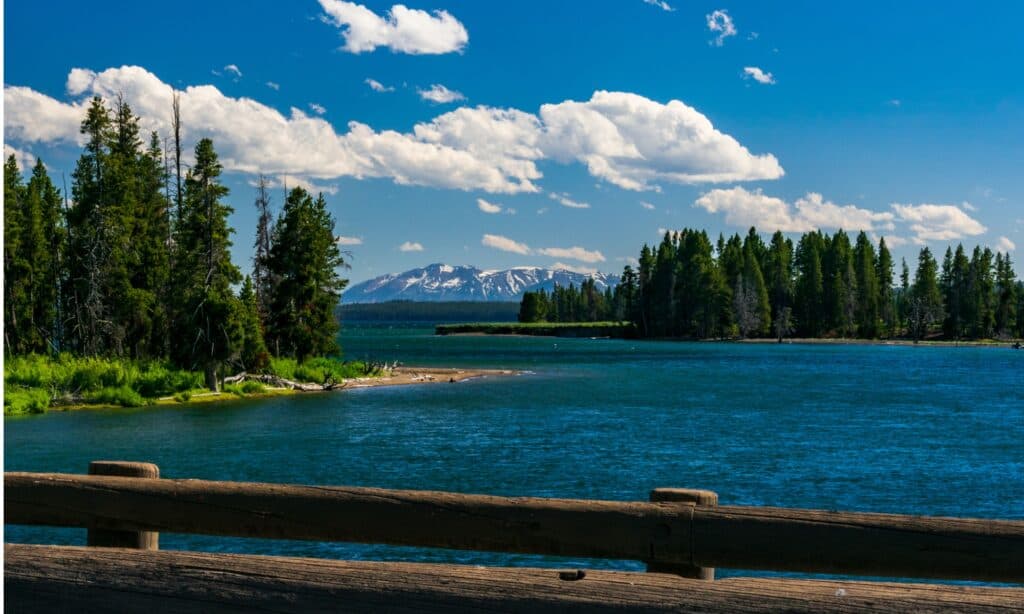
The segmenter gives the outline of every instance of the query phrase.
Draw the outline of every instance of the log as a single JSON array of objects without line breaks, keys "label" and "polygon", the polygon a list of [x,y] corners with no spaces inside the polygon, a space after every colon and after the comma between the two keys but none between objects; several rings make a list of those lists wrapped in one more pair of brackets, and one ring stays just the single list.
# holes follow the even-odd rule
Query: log
[{"label": "log", "polygon": [[185,480],[142,480],[130,478],[55,474],[7,473],[5,477],[5,522],[233,536],[353,542],[630,560],[711,567],[1010,582],[1024,582],[1024,521],[965,519],[730,506],[698,507],[688,503],[659,503],[499,497],[438,492]]},{"label": "log", "polygon": [[1016,588],[808,580],[734,578],[709,583],[668,574],[588,570],[582,579],[564,580],[557,569],[479,567],[414,563],[353,562],[295,558],[185,552],[124,550],[7,544],[5,548],[5,608],[7,612],[86,611],[97,613],[144,612],[151,614],[190,611],[219,612],[469,612],[488,611],[538,613],[553,612],[810,612],[814,613],[897,612],[933,613],[955,611],[1004,614],[1024,611],[1024,589]]},{"label": "log", "polygon": [[[159,550],[159,533],[150,531],[117,531],[98,529],[88,529],[87,534],[87,545],[97,547],[107,547],[132,548],[146,550]],[[155,479],[159,478],[159,467],[153,463],[117,461],[91,461],[88,467],[88,474],[93,475],[150,478]]]}]

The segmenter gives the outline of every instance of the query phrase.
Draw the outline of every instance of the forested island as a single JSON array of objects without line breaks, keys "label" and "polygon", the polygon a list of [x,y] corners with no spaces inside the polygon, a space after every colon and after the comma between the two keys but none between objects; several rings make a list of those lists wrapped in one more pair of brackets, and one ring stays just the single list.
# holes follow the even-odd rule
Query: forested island
[{"label": "forested island", "polygon": [[842,229],[831,235],[819,231],[803,234],[796,243],[777,231],[766,244],[754,227],[744,236],[720,237],[713,245],[706,232],[690,229],[666,233],[658,246],[641,248],[638,267],[626,266],[616,288],[598,292],[592,280],[580,285],[525,293],[520,306],[519,321],[525,323],[630,322],[639,337],[703,339],[728,338],[821,338],[982,340],[1024,337],[1024,283],[1017,280],[1009,254],[995,253],[987,247],[975,247],[969,257],[962,245],[947,248],[940,266],[927,246],[920,250],[913,281],[906,261],[901,261],[898,282],[894,279],[895,264],[883,237],[876,246],[863,231],[852,241]]},{"label": "forested island", "polygon": [[[243,277],[229,252],[233,230],[229,223],[228,189],[221,183],[221,165],[211,139],[200,139],[185,173],[177,97],[173,109],[173,135],[165,142],[154,132],[144,145],[137,117],[123,99],[108,102],[94,97],[80,126],[85,145],[71,178],[70,194],[57,188],[42,161],[38,159],[26,184],[13,154],[4,165],[5,413],[39,412],[57,402],[138,405],[164,395],[186,396],[199,387],[217,391],[226,376],[243,372],[323,383],[375,372],[374,365],[340,362],[335,310],[346,282],[337,272],[346,265],[335,239],[334,222],[322,193],[315,198],[299,186],[288,192],[278,217],[271,216],[268,182],[260,177],[255,204],[259,212],[252,275]],[[236,377],[231,391],[241,394],[260,391],[262,384]]]}]

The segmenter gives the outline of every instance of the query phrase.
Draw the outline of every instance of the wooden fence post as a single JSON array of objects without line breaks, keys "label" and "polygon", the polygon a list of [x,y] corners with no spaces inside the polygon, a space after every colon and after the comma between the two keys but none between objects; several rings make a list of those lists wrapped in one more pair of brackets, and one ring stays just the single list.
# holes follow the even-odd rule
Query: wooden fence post
[{"label": "wooden fence post", "polygon": [[[158,532],[148,531],[119,531],[96,529],[89,528],[87,532],[87,545],[99,547],[114,547],[147,550],[159,550]],[[117,461],[91,461],[87,472],[92,475],[149,478],[159,478],[159,467],[153,463]]]},{"label": "wooden fence post", "polygon": [[[698,506],[716,507],[718,503],[718,495],[714,491],[694,489],[666,488],[656,488],[650,492],[649,498],[650,502],[671,502],[692,503]],[[715,568],[711,568],[689,565],[647,563],[647,572],[672,573],[682,577],[700,579],[709,581],[714,580]]]}]

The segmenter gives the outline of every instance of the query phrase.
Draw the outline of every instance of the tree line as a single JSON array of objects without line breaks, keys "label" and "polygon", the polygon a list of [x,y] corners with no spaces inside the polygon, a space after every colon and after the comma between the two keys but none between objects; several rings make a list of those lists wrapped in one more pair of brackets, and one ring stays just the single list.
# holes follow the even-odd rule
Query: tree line
[{"label": "tree line", "polygon": [[272,355],[299,359],[338,353],[338,323],[333,314],[346,282],[337,271],[346,264],[334,239],[334,222],[322,193],[315,198],[302,188],[291,189],[276,220],[271,213],[267,182],[261,177],[257,190],[258,221],[253,276],[244,277],[229,255],[234,230],[229,223],[228,189],[221,181],[222,166],[210,138],[196,143],[193,163],[184,173],[177,96],[174,101],[171,143],[162,141],[155,131],[144,144],[137,117],[122,98],[108,103],[98,96],[92,100],[80,128],[85,143],[73,173],[70,195],[55,187],[42,161],[38,159],[26,184],[13,154],[4,164],[4,342],[7,355],[71,352],[77,355],[169,360],[180,368],[204,372],[207,385],[216,390],[218,373],[225,369],[260,371]]},{"label": "tree line", "polygon": [[689,229],[666,233],[657,247],[642,246],[637,268],[627,265],[615,289],[597,293],[592,279],[579,286],[526,293],[520,305],[520,322],[630,321],[642,337],[712,338],[763,337],[923,338],[940,334],[948,339],[1024,337],[1024,283],[1017,281],[1010,256],[978,245],[968,256],[962,245],[947,247],[941,267],[928,247],[921,248],[913,281],[906,260],[901,261],[897,280],[895,263],[883,237],[876,246],[863,231],[852,241],[842,229],[831,235],[818,231],[803,234],[795,243],[777,231],[767,244],[753,227],[745,236],[720,237],[713,245],[706,232]]}]

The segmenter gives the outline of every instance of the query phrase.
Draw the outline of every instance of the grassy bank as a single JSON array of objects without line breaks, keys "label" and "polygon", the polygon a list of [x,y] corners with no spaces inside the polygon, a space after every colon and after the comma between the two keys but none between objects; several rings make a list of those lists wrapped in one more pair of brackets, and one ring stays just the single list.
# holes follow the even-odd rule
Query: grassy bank
[{"label": "grassy bank", "polygon": [[593,322],[573,323],[569,322],[551,323],[521,323],[493,322],[491,323],[477,323],[443,324],[436,327],[435,332],[439,335],[464,334],[521,335],[567,337],[599,337],[630,338],[635,336],[635,327],[629,322]]},{"label": "grassy bank", "polygon": [[[212,395],[204,386],[203,373],[177,369],[162,361],[136,361],[124,359],[89,358],[63,354],[56,357],[33,355],[9,357],[4,363],[4,415],[43,413],[54,407],[137,407],[158,403],[185,403],[203,400],[259,396],[273,393],[263,383],[251,381],[225,385],[221,395]],[[316,384],[378,374],[376,367],[360,362],[347,362],[326,358],[310,359],[300,364],[293,359],[274,358],[266,372],[289,380]]]}]

